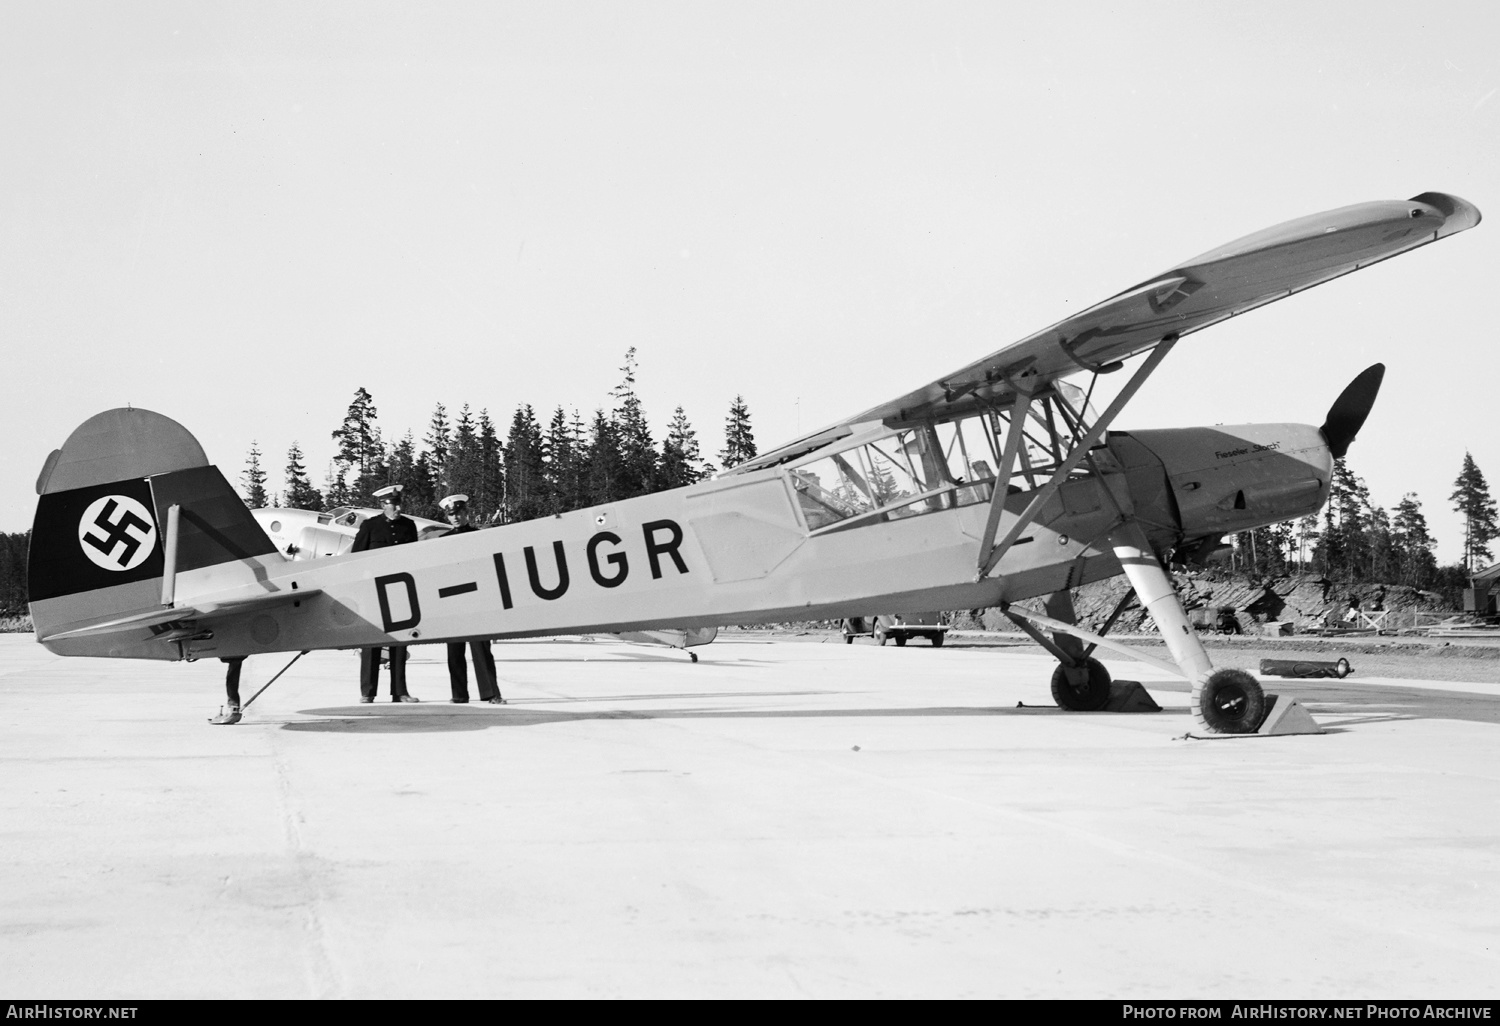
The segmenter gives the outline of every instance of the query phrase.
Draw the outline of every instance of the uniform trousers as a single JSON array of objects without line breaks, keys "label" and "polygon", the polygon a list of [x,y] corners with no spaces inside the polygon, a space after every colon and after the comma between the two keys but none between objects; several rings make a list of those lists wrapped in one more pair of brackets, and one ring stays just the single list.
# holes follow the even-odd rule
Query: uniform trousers
[{"label": "uniform trousers", "polygon": [[[360,652],[360,679],[361,693],[363,697],[372,699],[377,696],[379,681],[379,657],[381,648],[362,648]],[[391,646],[387,649],[391,680],[390,691],[393,699],[408,695],[406,685],[406,663],[408,654],[406,646]]]},{"label": "uniform trousers", "polygon": [[[497,684],[496,666],[488,639],[467,642],[474,667],[480,701],[486,701],[500,696]],[[447,646],[447,657],[453,701],[461,703],[469,701],[467,672],[464,642],[449,642]]]},{"label": "uniform trousers", "polygon": [[228,703],[237,708],[241,705],[239,686],[242,667],[246,657],[235,657],[221,658],[221,662],[226,663],[226,695]]}]

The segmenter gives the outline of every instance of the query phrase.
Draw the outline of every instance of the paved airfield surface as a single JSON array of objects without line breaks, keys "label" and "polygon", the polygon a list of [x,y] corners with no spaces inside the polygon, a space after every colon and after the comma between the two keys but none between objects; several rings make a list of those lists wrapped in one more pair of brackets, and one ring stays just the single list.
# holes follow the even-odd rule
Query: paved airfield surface
[{"label": "paved airfield surface", "polygon": [[[450,705],[442,647],[414,648],[410,684],[422,705],[358,704],[354,654],[317,652],[300,660],[231,728],[206,724],[222,699],[221,666],[56,659],[25,635],[0,637],[0,991],[18,998],[149,997],[854,996],[1496,998],[1500,980],[1500,685],[1410,681],[1273,682],[1269,689],[1301,698],[1330,732],[1326,736],[1190,741],[1186,688],[1138,662],[1111,661],[1116,678],[1142,678],[1166,710],[1156,714],[1068,714],[1049,707],[1050,659],[1027,648],[844,645],[746,634],[715,642],[693,666],[683,653],[607,641],[546,641],[496,645],[507,707]],[[247,698],[285,662],[261,656],[245,664]]]}]

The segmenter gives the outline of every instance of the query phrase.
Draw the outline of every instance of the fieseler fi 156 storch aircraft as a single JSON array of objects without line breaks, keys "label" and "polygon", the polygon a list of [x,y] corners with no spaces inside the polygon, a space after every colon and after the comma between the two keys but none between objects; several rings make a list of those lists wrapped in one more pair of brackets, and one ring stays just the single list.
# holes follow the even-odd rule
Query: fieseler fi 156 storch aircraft
[{"label": "fieseler fi 156 storch aircraft", "polygon": [[[1243,670],[1214,669],[1177,599],[1163,561],[1213,549],[1224,535],[1313,513],[1328,496],[1333,460],[1343,455],[1372,407],[1384,368],[1370,367],[1336,399],[1322,427],[1276,424],[1110,431],[1117,414],[1179,341],[1202,328],[1478,224],[1479,210],[1453,195],[1426,193],[1405,201],[1368,202],[1294,220],[1214,249],[931,383],[695,485],[551,517],[409,545],[296,562],[285,560],[190,433],[165,416],[138,409],[114,409],[87,420],[50,456],[40,474],[29,570],[30,607],[38,640],[56,654],[174,660],[472,639],[679,628],[997,606],[1060,659],[1051,684],[1058,705],[1077,710],[1100,709],[1110,696],[1110,676],[1090,652],[1119,642],[1074,626],[1070,588],[1123,573],[1158,626],[1172,659],[1130,654],[1192,682],[1192,710],[1203,732],[1254,733],[1265,716],[1266,697]],[[1114,400],[1096,417],[1069,376],[1117,373],[1140,358]],[[1014,605],[1040,596],[1045,614]]]}]

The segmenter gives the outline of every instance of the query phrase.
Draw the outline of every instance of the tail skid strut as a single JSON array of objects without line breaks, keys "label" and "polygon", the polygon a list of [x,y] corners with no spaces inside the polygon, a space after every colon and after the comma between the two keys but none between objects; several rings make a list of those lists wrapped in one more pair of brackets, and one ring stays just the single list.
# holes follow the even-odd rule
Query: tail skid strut
[{"label": "tail skid strut", "polygon": [[251,704],[297,661],[303,656],[307,654],[309,650],[304,650],[299,652],[279,671],[248,700],[243,704],[242,709],[248,709],[249,705]]}]

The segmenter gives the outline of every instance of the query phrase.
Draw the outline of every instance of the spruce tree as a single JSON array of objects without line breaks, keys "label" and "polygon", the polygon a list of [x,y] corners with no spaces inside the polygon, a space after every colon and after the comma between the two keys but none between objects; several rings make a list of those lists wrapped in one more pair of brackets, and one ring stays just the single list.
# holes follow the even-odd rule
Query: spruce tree
[{"label": "spruce tree", "polygon": [[263,508],[269,505],[267,493],[265,487],[266,475],[260,464],[261,453],[257,442],[252,441],[242,479],[245,494],[244,499],[248,508],[254,509]]},{"label": "spruce tree", "polygon": [[696,435],[689,423],[682,407],[678,406],[668,427],[668,432],[663,444],[659,465],[659,488],[673,488],[691,484],[704,479],[713,473],[713,468],[703,461]]},{"label": "spruce tree", "polygon": [[475,474],[470,494],[470,506],[478,523],[487,525],[502,508],[504,497],[504,448],[486,408],[480,411],[478,424]]},{"label": "spruce tree", "polygon": [[505,518],[507,522],[530,520],[548,514],[546,471],[541,430],[532,407],[526,404],[515,410],[505,446],[504,474],[505,484]]},{"label": "spruce tree", "polygon": [[757,453],[750,421],[750,414],[742,396],[737,394],[731,406],[726,423],[725,437],[726,441],[725,449],[719,454],[720,463],[726,470],[755,457]]},{"label": "spruce tree", "polygon": [[1460,475],[1455,481],[1455,491],[1449,496],[1454,508],[1464,519],[1464,547],[1463,564],[1469,573],[1481,568],[1493,558],[1488,543],[1500,534],[1500,526],[1497,526],[1495,501],[1491,498],[1484,475],[1474,462],[1470,453],[1466,451]]},{"label": "spruce tree", "polygon": [[449,429],[445,406],[438,402],[430,420],[427,434],[424,439],[425,450],[429,455],[428,463],[432,471],[440,481],[448,458],[449,442]]},{"label": "spruce tree", "polygon": [[475,485],[479,476],[480,453],[474,421],[469,406],[465,404],[453,426],[453,431],[447,450],[442,479],[438,488],[440,498],[445,495],[459,493],[473,495],[478,491]]},{"label": "spruce tree", "polygon": [[392,446],[389,454],[386,483],[403,485],[402,512],[430,519],[440,519],[441,511],[435,502],[442,496],[435,494],[436,486],[431,475],[429,461],[417,455],[413,435],[409,430],[396,445]]},{"label": "spruce tree", "polygon": [[303,454],[298,444],[294,441],[288,451],[285,472],[286,489],[284,503],[289,508],[317,511],[323,510],[323,496],[312,486],[303,463]]},{"label": "spruce tree", "polygon": [[587,505],[596,505],[615,501],[620,497],[621,455],[615,422],[600,410],[596,410],[590,429],[587,475]]},{"label": "spruce tree", "polygon": [[625,363],[622,368],[623,380],[610,394],[616,399],[614,425],[620,457],[619,477],[616,483],[614,498],[627,498],[655,491],[657,467],[656,453],[640,400],[635,391],[636,349],[632,347],[627,351]]},{"label": "spruce tree", "polygon": [[353,498],[346,477],[346,469],[335,460],[328,465],[323,494],[326,507],[332,509],[353,505]]},{"label": "spruce tree", "polygon": [[568,436],[571,442],[575,464],[573,475],[573,486],[567,497],[567,502],[570,509],[583,509],[591,504],[590,482],[592,462],[592,448],[590,443],[588,429],[579,412],[575,408],[569,418],[567,428]]},{"label": "spruce tree", "polygon": [[563,408],[559,406],[554,411],[543,441],[547,502],[549,511],[554,513],[567,512],[587,505],[580,473],[581,455],[577,440]]}]

